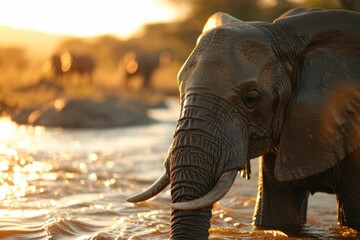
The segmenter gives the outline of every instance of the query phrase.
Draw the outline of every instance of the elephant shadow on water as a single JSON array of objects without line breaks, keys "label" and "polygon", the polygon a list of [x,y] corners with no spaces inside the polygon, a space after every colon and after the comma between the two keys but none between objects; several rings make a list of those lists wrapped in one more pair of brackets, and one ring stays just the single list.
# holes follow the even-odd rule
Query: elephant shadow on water
[{"label": "elephant shadow on water", "polygon": [[337,202],[337,216],[339,224],[360,231],[360,28],[353,28],[360,23],[360,13],[343,10],[328,10],[299,8],[286,12],[272,23],[254,22],[243,22],[224,13],[216,13],[208,20],[194,50],[185,63],[178,76],[181,110],[170,149],[164,163],[165,169],[161,177],[145,191],[127,198],[131,203],[150,199],[171,183],[171,239],[208,239],[212,206],[228,192],[239,170],[246,179],[250,174],[250,160],[260,156],[257,200],[252,223],[259,228],[281,229],[287,227],[300,226],[305,223],[309,194],[317,192],[336,194]]}]

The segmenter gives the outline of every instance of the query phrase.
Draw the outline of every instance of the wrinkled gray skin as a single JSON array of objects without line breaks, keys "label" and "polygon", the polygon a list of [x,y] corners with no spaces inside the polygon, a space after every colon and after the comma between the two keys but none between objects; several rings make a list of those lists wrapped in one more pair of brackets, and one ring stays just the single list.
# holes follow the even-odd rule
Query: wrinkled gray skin
[{"label": "wrinkled gray skin", "polygon": [[243,22],[223,13],[217,13],[210,18],[195,48],[178,75],[181,103],[181,112],[168,156],[165,162],[165,172],[158,182],[145,191],[128,199],[133,202],[145,200],[155,195],[170,182],[172,199],[171,224],[171,239],[207,239],[210,223],[212,204],[225,195],[239,171],[249,174],[249,159],[261,156],[260,163],[258,196],[253,221],[255,226],[274,228],[300,225],[306,221],[306,211],[308,194],[320,191],[337,194],[339,224],[360,230],[360,59],[360,31],[357,27],[360,23],[360,14],[342,10],[330,11],[297,9],[286,13],[272,23],[252,22]]}]

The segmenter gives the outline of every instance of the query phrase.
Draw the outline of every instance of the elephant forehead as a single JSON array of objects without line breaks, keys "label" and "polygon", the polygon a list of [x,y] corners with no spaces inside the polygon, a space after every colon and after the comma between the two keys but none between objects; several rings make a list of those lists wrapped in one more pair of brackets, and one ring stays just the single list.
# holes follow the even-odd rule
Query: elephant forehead
[{"label": "elephant forehead", "polygon": [[[223,54],[228,55],[239,55],[239,46],[240,46],[247,42],[252,42],[259,45],[253,45],[254,48],[258,47],[261,45],[265,46],[269,44],[263,34],[257,29],[253,27],[243,27],[241,24],[241,27],[219,27],[212,30],[204,33],[200,36],[198,40],[197,45],[193,53],[195,55],[213,55],[211,54],[219,55]],[[247,47],[251,47],[248,44]]]},{"label": "elephant forehead", "polygon": [[202,36],[192,54],[184,65],[179,74],[180,92],[185,93],[188,88],[205,88],[217,91],[215,92],[224,97],[226,94],[233,95],[232,91],[240,84],[247,81],[257,79],[262,68],[269,60],[268,56],[271,51],[269,46],[263,36],[257,30],[249,29],[244,30],[231,28],[216,28]]}]

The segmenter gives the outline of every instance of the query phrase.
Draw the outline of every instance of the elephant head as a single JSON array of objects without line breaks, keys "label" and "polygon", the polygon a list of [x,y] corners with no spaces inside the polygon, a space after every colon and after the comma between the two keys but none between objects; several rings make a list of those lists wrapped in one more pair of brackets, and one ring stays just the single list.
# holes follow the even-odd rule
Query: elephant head
[{"label": "elephant head", "polygon": [[271,151],[276,152],[275,169],[275,177],[280,181],[287,181],[304,178],[321,172],[333,166],[343,159],[345,155],[360,146],[360,135],[358,129],[360,125],[360,76],[359,72],[360,34],[358,30],[353,29],[353,25],[360,22],[360,14],[342,10],[328,11],[308,11],[301,9],[286,14],[272,23],[252,22],[243,22],[223,13],[217,13],[208,20],[194,50],[183,66],[178,75],[181,103],[181,111],[171,146],[165,161],[165,172],[156,183],[142,193],[130,197],[127,201],[136,202],[151,198],[171,183],[172,208],[171,217],[171,238],[202,239],[208,237],[212,205],[224,196],[230,188],[239,170],[248,178],[250,174],[250,160]]}]

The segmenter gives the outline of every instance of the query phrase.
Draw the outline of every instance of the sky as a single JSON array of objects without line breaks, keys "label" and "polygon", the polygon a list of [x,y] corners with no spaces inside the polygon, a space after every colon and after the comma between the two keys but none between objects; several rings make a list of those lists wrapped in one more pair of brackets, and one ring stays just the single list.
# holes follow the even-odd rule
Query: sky
[{"label": "sky", "polygon": [[0,25],[55,34],[87,37],[105,34],[111,34],[123,37],[127,37],[137,32],[144,23],[155,22],[164,22],[171,21],[177,18],[179,13],[173,6],[166,5],[165,1],[159,0],[56,0],[10,0],[10,1],[0,1]]}]

